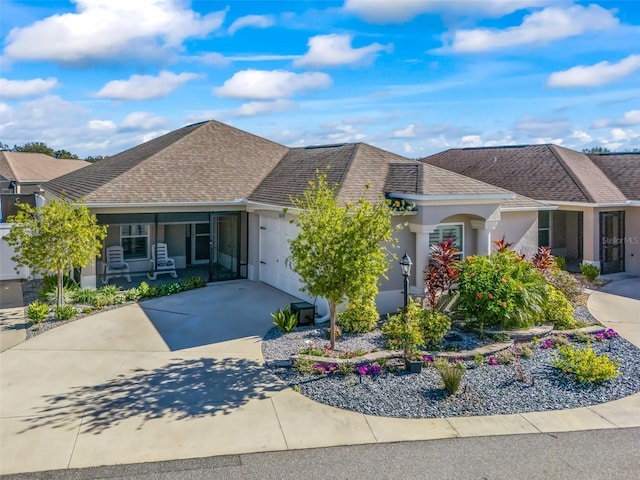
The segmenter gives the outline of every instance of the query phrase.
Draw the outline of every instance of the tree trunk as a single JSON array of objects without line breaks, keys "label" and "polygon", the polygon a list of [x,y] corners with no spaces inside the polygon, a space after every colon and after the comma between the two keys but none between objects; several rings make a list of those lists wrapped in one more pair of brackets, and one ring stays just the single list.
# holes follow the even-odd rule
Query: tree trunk
[{"label": "tree trunk", "polygon": [[333,302],[329,302],[330,318],[330,347],[333,351],[335,347],[336,333],[336,304]]},{"label": "tree trunk", "polygon": [[57,287],[56,306],[60,306],[64,304],[63,285],[64,270],[60,269],[57,274]]}]

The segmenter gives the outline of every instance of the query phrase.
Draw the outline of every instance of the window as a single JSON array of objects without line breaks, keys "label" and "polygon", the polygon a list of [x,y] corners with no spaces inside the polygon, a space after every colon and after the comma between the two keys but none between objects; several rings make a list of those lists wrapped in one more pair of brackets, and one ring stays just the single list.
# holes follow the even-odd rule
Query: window
[{"label": "window", "polygon": [[429,234],[429,241],[430,247],[444,241],[451,239],[453,245],[457,248],[459,252],[456,256],[460,261],[464,256],[463,232],[464,234],[463,224],[442,224],[437,227],[435,231]]},{"label": "window", "polygon": [[149,242],[148,225],[146,224],[134,224],[130,225],[125,225],[121,226],[121,245],[123,249],[125,259],[144,259],[149,258],[148,249]]},{"label": "window", "polygon": [[551,247],[551,211],[538,211],[538,246]]}]

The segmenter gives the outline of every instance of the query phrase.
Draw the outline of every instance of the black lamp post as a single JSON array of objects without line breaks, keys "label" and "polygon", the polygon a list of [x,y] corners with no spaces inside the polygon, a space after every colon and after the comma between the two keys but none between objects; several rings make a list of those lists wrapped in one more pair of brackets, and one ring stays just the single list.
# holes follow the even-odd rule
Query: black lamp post
[{"label": "black lamp post", "polygon": [[409,277],[411,272],[411,268],[413,264],[411,258],[407,255],[406,250],[404,255],[400,261],[401,270],[404,280],[404,287],[403,291],[404,299],[404,308],[406,309],[408,305],[408,297],[409,281]]}]

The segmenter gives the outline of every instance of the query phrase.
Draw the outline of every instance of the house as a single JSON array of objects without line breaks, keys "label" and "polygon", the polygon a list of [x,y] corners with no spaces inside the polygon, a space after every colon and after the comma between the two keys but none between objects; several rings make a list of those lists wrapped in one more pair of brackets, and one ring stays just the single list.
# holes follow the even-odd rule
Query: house
[{"label": "house", "polygon": [[[399,234],[400,252],[407,251],[416,264],[412,278],[412,292],[421,294],[430,245],[445,238],[452,238],[462,254],[489,253],[492,239],[504,235],[516,242],[518,249],[530,253],[537,249],[538,212],[554,208],[505,189],[419,162],[361,143],[289,148],[216,121],[209,121],[184,127],[92,165],[80,172],[73,172],[44,184],[47,195],[83,201],[108,229],[105,247],[120,245],[132,273],[145,274],[150,268],[150,250],[155,242],[166,243],[178,269],[201,265],[207,268],[210,281],[244,278],[264,282],[298,297],[315,302],[300,291],[301,282],[288,263],[289,249],[288,240],[297,234],[297,227],[291,221],[295,212],[291,198],[301,195],[318,171],[327,172],[329,183],[338,185],[337,195],[340,201],[356,200],[369,184],[368,196],[372,201],[384,195],[393,200],[404,200],[416,206],[408,215],[396,215],[393,222],[409,224]],[[394,311],[402,302],[402,279],[398,265],[394,265],[388,280],[381,280],[378,308],[382,312]],[[83,286],[94,286],[104,273],[104,266],[99,258],[95,264],[82,269]]]},{"label": "house", "polygon": [[[36,196],[42,184],[54,178],[85,167],[91,163],[80,160],[59,159],[43,154],[35,153],[0,151],[0,239],[9,233],[11,225],[6,223],[6,219],[11,215],[15,215],[18,210],[18,204],[25,203],[36,205],[42,198]],[[15,264],[10,260],[14,253],[13,249],[5,241],[0,241],[0,256],[2,260],[0,268],[0,280],[18,279],[29,278],[30,270],[24,266],[15,270]]]},{"label": "house", "polygon": [[509,190],[555,207],[555,211],[540,210],[538,222],[538,245],[551,247],[554,254],[565,257],[568,268],[577,269],[580,262],[594,263],[600,267],[603,274],[623,272],[640,275],[640,154],[585,154],[552,144],[452,149],[424,158],[421,162],[442,168]]},{"label": "house", "polygon": [[27,194],[36,192],[40,189],[40,185],[52,179],[90,165],[90,163],[82,160],[72,159],[60,159],[39,153],[20,152],[0,151],[0,188],[2,193],[19,194]]}]

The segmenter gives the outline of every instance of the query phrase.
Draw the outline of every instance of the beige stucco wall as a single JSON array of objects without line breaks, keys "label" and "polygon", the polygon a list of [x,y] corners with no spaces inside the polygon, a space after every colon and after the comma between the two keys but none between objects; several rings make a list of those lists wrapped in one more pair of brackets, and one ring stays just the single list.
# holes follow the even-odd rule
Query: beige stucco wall
[{"label": "beige stucco wall", "polygon": [[625,221],[626,225],[625,238],[625,272],[635,275],[640,275],[640,206],[635,206],[625,208]]},{"label": "beige stucco wall", "polygon": [[513,244],[511,249],[517,253],[524,254],[529,258],[537,252],[538,232],[538,210],[534,211],[509,211],[501,213],[501,218],[494,231],[492,236],[494,240],[499,240],[504,236],[506,241]]}]

